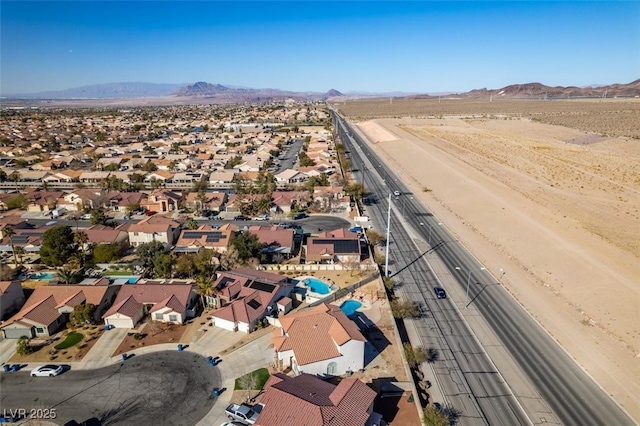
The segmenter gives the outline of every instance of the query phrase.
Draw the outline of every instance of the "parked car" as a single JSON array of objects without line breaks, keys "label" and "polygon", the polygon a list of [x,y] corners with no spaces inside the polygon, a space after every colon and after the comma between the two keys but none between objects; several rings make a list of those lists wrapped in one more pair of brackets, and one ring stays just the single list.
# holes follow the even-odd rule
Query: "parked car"
[{"label": "parked car", "polygon": [[226,408],[225,413],[230,420],[236,420],[249,425],[253,425],[256,422],[260,412],[255,410],[251,407],[245,404],[231,404]]},{"label": "parked car", "polygon": [[437,298],[440,299],[444,299],[447,297],[444,289],[440,287],[434,287],[434,293],[435,293]]},{"label": "parked car", "polygon": [[251,220],[251,218],[247,216],[243,215],[236,215],[233,220],[242,221]]},{"label": "parked car", "polygon": [[63,367],[58,365],[49,364],[47,365],[39,366],[34,369],[30,372],[31,377],[43,376],[50,377],[57,376],[63,372]]},{"label": "parked car", "polygon": [[151,216],[156,214],[157,212],[155,211],[149,210],[145,212],[145,216]]},{"label": "parked car", "polygon": [[90,220],[91,218],[91,214],[84,214],[79,218],[82,220]]},{"label": "parked car", "polygon": [[267,214],[262,214],[264,215],[257,216],[252,219],[254,220],[261,221],[265,221],[269,219],[269,215]]},{"label": "parked car", "polygon": [[303,212],[298,212],[300,213],[296,213],[293,217],[294,220],[302,219],[307,217],[307,214]]}]

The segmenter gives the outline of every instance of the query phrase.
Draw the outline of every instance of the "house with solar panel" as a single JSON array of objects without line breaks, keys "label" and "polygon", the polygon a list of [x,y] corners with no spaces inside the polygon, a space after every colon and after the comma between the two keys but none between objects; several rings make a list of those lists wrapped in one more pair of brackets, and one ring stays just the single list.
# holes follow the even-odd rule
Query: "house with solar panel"
[{"label": "house with solar panel", "polygon": [[228,250],[234,231],[230,226],[223,229],[217,229],[209,225],[202,225],[195,230],[184,229],[181,232],[177,242],[176,241],[174,253],[196,253],[205,249],[210,249],[218,253],[224,253]]},{"label": "house with solar panel", "polygon": [[357,234],[346,229],[336,229],[338,230],[322,232],[316,237],[308,238],[304,253],[305,255],[305,262],[309,264],[327,264],[353,262],[358,262],[361,260],[362,252],[359,236]]},{"label": "house with solar panel", "polygon": [[245,268],[240,268],[230,271],[219,273],[215,285],[216,299],[221,307],[211,314],[212,325],[231,331],[237,331],[249,333],[255,330],[256,324],[267,316],[274,315],[281,310],[283,314],[287,306],[290,306],[289,299],[293,289],[293,285],[286,276]]}]

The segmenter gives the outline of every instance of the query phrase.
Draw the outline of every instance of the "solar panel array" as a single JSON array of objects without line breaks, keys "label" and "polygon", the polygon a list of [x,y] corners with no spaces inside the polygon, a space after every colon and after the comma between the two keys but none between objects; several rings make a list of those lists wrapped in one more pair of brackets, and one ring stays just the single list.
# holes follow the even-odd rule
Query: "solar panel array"
[{"label": "solar panel array", "polygon": [[223,277],[220,281],[218,285],[220,288],[224,288],[228,283],[232,283],[236,280],[235,279],[228,277]]},{"label": "solar panel array", "polygon": [[313,244],[322,244],[333,245],[334,249],[334,253],[346,253],[344,254],[353,253],[360,253],[359,244],[359,240],[344,240],[322,239],[313,239]]},{"label": "solar panel array", "polygon": [[252,299],[246,304],[255,310],[256,310],[261,306],[260,302],[255,299]]},{"label": "solar panel array", "polygon": [[25,234],[21,235],[16,235],[12,236],[11,240],[12,240],[14,244],[22,244],[27,243],[30,236],[28,235],[23,235]]},{"label": "solar panel array", "polygon": [[224,234],[219,231],[187,231],[183,233],[183,238],[188,239],[199,239],[203,237],[201,236],[206,236],[205,242],[214,242],[218,242],[222,239],[224,239]]},{"label": "solar panel array", "polygon": [[253,289],[262,291],[270,293],[272,293],[276,287],[275,285],[265,283],[257,281],[253,281],[249,283],[248,287],[252,288]]}]

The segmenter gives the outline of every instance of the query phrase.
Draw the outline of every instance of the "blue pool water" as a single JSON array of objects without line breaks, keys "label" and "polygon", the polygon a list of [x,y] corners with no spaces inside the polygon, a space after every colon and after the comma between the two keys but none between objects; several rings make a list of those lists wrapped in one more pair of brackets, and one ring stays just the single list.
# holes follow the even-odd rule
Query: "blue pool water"
[{"label": "blue pool water", "polygon": [[354,314],[362,305],[361,303],[355,300],[347,300],[341,304],[340,308],[346,316],[350,316]]},{"label": "blue pool water", "polygon": [[127,284],[134,284],[141,278],[138,276],[120,276],[115,275],[111,276],[105,276],[108,278],[114,280],[127,280]]},{"label": "blue pool water", "polygon": [[45,272],[47,273],[34,273],[30,275],[28,279],[33,280],[51,280],[55,278],[57,274],[53,273]]},{"label": "blue pool water", "polygon": [[311,291],[316,293],[326,295],[324,294],[329,294],[330,290],[331,289],[329,285],[318,279],[314,278],[306,278],[303,282]]}]

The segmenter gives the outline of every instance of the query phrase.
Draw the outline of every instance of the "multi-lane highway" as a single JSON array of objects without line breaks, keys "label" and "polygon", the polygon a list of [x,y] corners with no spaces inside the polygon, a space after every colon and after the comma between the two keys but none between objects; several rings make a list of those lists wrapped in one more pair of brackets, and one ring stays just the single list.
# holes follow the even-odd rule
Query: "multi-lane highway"
[{"label": "multi-lane highway", "polygon": [[[408,189],[376,155],[358,134],[336,113],[334,117],[338,133],[347,149],[359,177],[370,192],[368,212],[378,224],[384,224],[388,205],[388,195],[397,190],[402,195],[392,198],[391,240],[393,244],[391,272],[400,284],[397,291],[404,297],[409,297],[422,305],[425,316],[414,323],[420,344],[426,347],[437,347],[440,351],[440,358],[434,365],[435,380],[447,402],[462,411],[461,424],[487,424],[504,425],[544,423],[574,425],[632,425],[633,421],[566,353],[477,260],[447,230],[428,210],[413,197]],[[454,299],[435,299],[432,288],[443,283],[457,287],[449,290]],[[438,265],[447,272],[446,277],[435,274],[431,265]],[[471,321],[485,325],[489,332],[474,332],[484,328],[468,326]],[[493,360],[486,354],[490,346]]]}]

